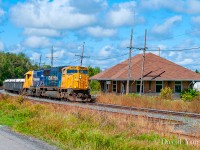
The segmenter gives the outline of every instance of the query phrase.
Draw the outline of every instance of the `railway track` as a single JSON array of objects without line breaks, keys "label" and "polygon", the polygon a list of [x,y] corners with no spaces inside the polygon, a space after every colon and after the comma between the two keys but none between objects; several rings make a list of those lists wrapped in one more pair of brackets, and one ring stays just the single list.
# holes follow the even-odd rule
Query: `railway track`
[{"label": "railway track", "polygon": [[162,110],[147,108],[141,108],[129,106],[125,106],[112,104],[98,103],[92,103],[88,105],[98,106],[112,108],[114,108],[126,110],[132,111],[130,110],[145,112],[164,114],[172,115],[177,116],[191,117],[194,118],[200,118],[200,114],[187,112],[181,112],[166,110]]},{"label": "railway track", "polygon": [[[108,104],[98,103],[81,103],[71,102],[56,100],[33,97],[26,96],[27,99],[33,100],[45,103],[50,103],[64,105],[73,106],[83,108],[87,108],[95,110],[108,112],[115,113],[132,115],[136,117],[139,116],[149,120],[149,121],[157,123],[158,121],[163,123],[164,124],[168,124],[173,125],[178,129],[176,130],[180,130],[184,131],[184,134],[190,133],[194,131],[197,125],[200,127],[200,114],[184,112],[178,112],[165,110],[161,110],[145,108],[141,108],[126,106]],[[0,90],[0,94],[1,93],[5,94],[6,92],[2,90]],[[9,93],[9,95],[14,96],[17,94],[13,94]]]},{"label": "railway track", "polygon": [[[42,101],[48,100],[48,102],[57,103],[61,102],[59,103],[63,104],[63,102],[65,102],[67,104],[71,103],[73,104],[77,104],[93,106],[108,108],[121,109],[121,110],[134,111],[150,113],[161,114],[165,114],[169,115],[178,116],[194,118],[200,118],[200,114],[196,113],[184,112],[173,111],[167,110],[163,110],[148,108],[142,108],[129,106],[125,106],[113,104],[97,103],[98,102],[94,103],[80,103],[65,101],[59,101],[54,99],[50,99],[52,100],[50,102],[49,99],[41,98],[26,96],[28,99],[32,99]],[[0,89],[0,93],[6,94],[5,93],[12,95],[17,95],[19,94],[8,93],[3,90]]]}]

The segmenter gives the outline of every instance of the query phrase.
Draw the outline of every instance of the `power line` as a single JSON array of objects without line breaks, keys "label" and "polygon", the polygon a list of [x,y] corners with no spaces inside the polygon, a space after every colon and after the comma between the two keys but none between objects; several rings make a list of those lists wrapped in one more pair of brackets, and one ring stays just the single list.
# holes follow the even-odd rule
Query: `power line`
[{"label": "power line", "polygon": [[66,64],[71,64],[76,62],[80,60],[81,59],[77,59],[77,60],[69,62]]},{"label": "power line", "polygon": [[[122,57],[129,54],[130,53],[122,53],[124,54],[117,55],[110,57],[100,59],[92,58],[94,57],[90,58],[90,59],[102,61],[103,60],[107,60],[117,58]],[[132,53],[132,52],[131,51],[131,53]]]},{"label": "power line", "polygon": [[148,39],[147,41],[162,41],[172,39],[179,37],[181,37],[185,35],[190,35],[188,34],[194,33],[198,31],[200,31],[200,30],[194,30],[196,31],[185,32],[187,33],[180,34],[173,36],[168,37],[161,39],[156,40],[152,39]]},{"label": "power line", "polygon": [[[194,48],[190,48],[176,49],[164,49],[161,51],[186,51],[195,50],[199,50],[200,48],[200,47],[192,47]],[[149,49],[146,51],[157,51],[159,50]],[[142,49],[137,49],[140,50]]]}]

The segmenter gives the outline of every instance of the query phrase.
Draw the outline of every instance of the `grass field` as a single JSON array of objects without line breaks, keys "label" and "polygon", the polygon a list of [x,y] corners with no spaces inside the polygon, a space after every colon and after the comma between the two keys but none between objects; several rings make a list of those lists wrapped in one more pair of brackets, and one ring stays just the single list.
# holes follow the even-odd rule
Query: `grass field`
[{"label": "grass field", "polygon": [[22,97],[10,97],[6,95],[0,95],[0,124],[10,126],[14,130],[21,133],[41,139],[62,149],[106,149],[156,149],[186,149],[184,150],[193,149],[198,149],[198,146],[189,145],[188,146],[184,140],[179,144],[179,138],[172,134],[173,130],[173,126],[167,125],[163,125],[161,121],[154,123],[148,121],[144,118],[134,118],[133,116],[120,114],[109,113],[74,107],[52,104],[43,104],[26,100]]},{"label": "grass field", "polygon": [[166,100],[162,99],[158,96],[148,96],[130,95],[125,95],[107,94],[99,94],[99,96],[97,98],[97,102],[103,103],[114,104],[122,105],[126,106],[143,107],[148,108],[152,108],[164,110],[169,110],[178,111],[189,112],[200,113],[200,96],[196,97],[193,101],[187,102],[186,102],[182,100]]}]

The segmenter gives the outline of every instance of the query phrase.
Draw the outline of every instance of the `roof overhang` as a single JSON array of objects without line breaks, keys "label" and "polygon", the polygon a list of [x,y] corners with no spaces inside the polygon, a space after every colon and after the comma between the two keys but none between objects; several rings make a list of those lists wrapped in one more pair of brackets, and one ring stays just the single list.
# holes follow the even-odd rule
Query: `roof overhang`
[{"label": "roof overhang", "polygon": [[[148,79],[143,79],[143,81],[187,81],[200,82],[200,79],[152,79],[154,80]],[[92,80],[105,81],[111,80],[109,81],[126,81],[129,79],[122,79],[118,78],[120,79],[105,78],[100,78],[94,79],[95,78],[91,79],[88,80]],[[130,81],[139,81],[142,79],[130,79]]]}]

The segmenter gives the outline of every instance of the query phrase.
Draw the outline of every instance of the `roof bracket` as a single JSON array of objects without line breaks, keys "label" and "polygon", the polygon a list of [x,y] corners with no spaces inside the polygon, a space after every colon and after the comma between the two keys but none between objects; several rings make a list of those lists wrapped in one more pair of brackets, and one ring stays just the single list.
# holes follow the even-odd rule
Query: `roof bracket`
[{"label": "roof bracket", "polygon": [[156,76],[151,79],[152,80],[153,80],[158,77],[160,77],[160,75],[161,75],[166,71],[164,71],[162,72]]}]

